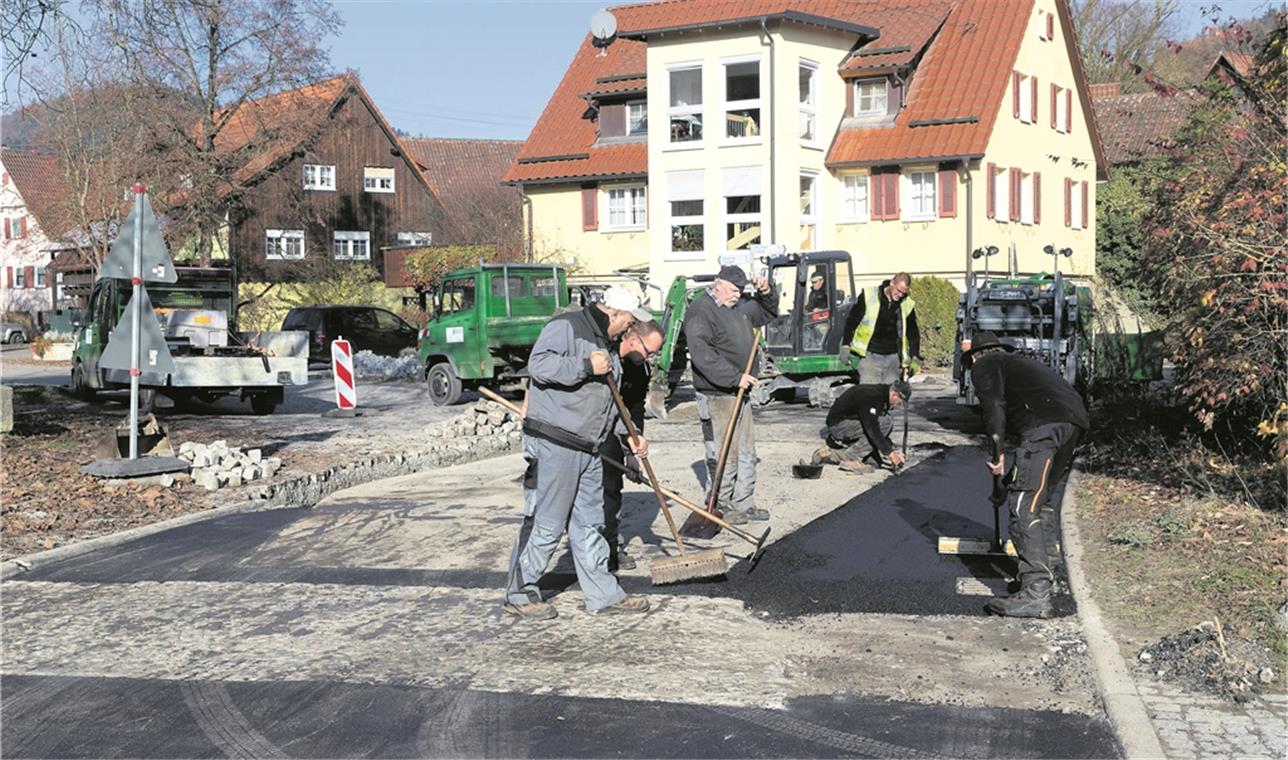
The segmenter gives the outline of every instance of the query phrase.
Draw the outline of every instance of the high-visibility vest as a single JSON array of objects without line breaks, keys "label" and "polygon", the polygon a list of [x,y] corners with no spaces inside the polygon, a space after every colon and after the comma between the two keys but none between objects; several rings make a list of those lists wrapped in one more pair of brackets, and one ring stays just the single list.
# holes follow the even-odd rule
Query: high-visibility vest
[{"label": "high-visibility vest", "polygon": [[[850,351],[861,358],[866,355],[868,345],[875,331],[876,322],[880,311],[880,303],[879,286],[871,286],[864,289],[863,294],[865,306],[864,316],[855,330],[850,343]],[[899,303],[900,309],[900,325],[899,329],[901,344],[900,354],[901,362],[910,361],[907,337],[907,321],[915,306],[915,300],[906,295]]]}]

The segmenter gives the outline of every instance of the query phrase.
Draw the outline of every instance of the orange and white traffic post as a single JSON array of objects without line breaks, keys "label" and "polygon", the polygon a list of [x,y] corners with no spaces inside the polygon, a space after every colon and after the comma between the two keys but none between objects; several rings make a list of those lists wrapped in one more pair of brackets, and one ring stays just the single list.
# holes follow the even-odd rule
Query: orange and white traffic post
[{"label": "orange and white traffic post", "polygon": [[349,341],[342,339],[332,340],[331,349],[337,408],[342,410],[355,409],[357,404],[356,393],[355,375],[353,369],[353,357]]}]

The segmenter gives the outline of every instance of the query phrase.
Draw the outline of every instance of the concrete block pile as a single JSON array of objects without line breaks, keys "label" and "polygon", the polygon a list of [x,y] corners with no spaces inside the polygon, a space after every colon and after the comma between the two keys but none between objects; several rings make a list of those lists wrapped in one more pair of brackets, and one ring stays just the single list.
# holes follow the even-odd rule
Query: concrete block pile
[{"label": "concrete block pile", "polygon": [[491,401],[480,400],[454,419],[429,425],[425,429],[428,450],[441,455],[437,458],[444,464],[470,460],[479,456],[516,449],[521,438],[521,422],[515,415]]},{"label": "concrete block pile", "polygon": [[263,457],[261,449],[251,449],[243,451],[241,447],[230,447],[224,439],[208,444],[186,442],[180,445],[178,456],[192,465],[191,476],[195,483],[211,491],[226,487],[237,487],[255,480],[270,478],[281,468],[281,459],[276,457]]}]

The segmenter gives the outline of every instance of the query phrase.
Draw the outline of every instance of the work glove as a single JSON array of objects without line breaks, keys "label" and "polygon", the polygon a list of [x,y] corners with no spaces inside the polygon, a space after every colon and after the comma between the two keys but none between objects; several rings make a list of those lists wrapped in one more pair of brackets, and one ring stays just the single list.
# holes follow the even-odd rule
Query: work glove
[{"label": "work glove", "polygon": [[623,476],[630,481],[637,484],[643,484],[646,482],[639,459],[633,453],[628,453],[625,457],[623,463],[626,469]]},{"label": "work glove", "polygon": [[842,345],[838,352],[837,358],[842,364],[848,366],[851,362],[851,353],[848,345]]}]

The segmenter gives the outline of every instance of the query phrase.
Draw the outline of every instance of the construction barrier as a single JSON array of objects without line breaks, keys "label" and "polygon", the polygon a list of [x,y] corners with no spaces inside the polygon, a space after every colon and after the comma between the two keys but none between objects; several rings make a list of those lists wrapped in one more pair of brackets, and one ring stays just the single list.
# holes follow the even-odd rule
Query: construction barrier
[{"label": "construction barrier", "polygon": [[350,343],[343,339],[332,340],[331,349],[336,399],[338,409],[351,409],[356,408],[356,387],[352,353]]}]

